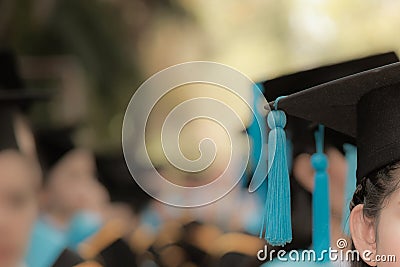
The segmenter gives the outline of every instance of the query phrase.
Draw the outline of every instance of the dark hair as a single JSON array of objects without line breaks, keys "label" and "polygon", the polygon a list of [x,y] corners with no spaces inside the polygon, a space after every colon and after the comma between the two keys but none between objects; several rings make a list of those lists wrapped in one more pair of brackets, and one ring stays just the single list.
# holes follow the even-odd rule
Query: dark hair
[{"label": "dark hair", "polygon": [[[379,219],[380,213],[387,203],[387,199],[400,187],[400,178],[394,175],[394,171],[400,167],[400,162],[396,162],[368,175],[368,176],[363,178],[357,187],[350,205],[350,211],[356,206],[360,204],[364,204],[363,211],[364,216],[375,220]],[[359,261],[354,261],[351,266],[354,267],[366,267],[370,266],[361,260]],[[355,249],[354,244],[351,249]]]}]

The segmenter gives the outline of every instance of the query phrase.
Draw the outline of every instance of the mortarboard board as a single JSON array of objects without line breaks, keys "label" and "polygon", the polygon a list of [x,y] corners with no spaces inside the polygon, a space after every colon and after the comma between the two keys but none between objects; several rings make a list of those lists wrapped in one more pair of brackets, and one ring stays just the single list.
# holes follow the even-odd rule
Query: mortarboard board
[{"label": "mortarboard board", "polygon": [[[395,62],[399,62],[395,52],[391,52],[349,61],[307,70],[265,81],[262,85],[265,87],[264,94],[268,102],[281,96],[288,95],[299,92],[307,88],[319,85],[332,80],[337,79],[360,72],[378,67]],[[307,118],[301,117],[296,117],[289,113],[288,120],[288,126],[292,139],[295,156],[301,152],[307,152],[312,153],[309,147],[314,147],[313,129],[312,124]],[[349,142],[354,142],[354,138],[331,129],[327,129],[323,137],[319,134],[320,143],[325,137],[325,143],[341,150],[344,143]],[[281,224],[275,224],[279,229],[270,228],[266,227],[266,235],[270,232],[277,232],[277,235],[286,236],[285,241],[280,238],[276,239],[266,236],[269,242],[274,245],[282,245],[291,239],[291,232],[287,229],[281,228]],[[275,129],[277,124],[281,124],[286,125],[286,116],[277,114],[279,118],[272,117],[267,120]],[[282,156],[275,155],[276,158],[272,160],[270,155],[270,159],[272,163],[279,166]],[[275,192],[273,187],[268,195],[277,195],[275,197],[287,199],[279,192]],[[274,206],[270,206],[268,213],[272,216],[276,216]],[[282,205],[277,204],[276,209],[278,207],[280,215],[284,209]],[[287,213],[283,218],[287,218],[286,224],[290,222],[290,217]],[[276,203],[272,198],[268,203]],[[277,169],[285,169],[280,165]],[[285,97],[279,100],[284,101]],[[278,136],[282,135],[282,133],[278,133]],[[325,213],[329,213],[328,209]],[[326,201],[328,206],[328,199]],[[320,201],[313,201],[317,203]],[[276,144],[276,142],[271,143]]]},{"label": "mortarboard board", "polygon": [[[351,60],[323,66],[285,75],[269,80],[263,82],[262,84],[265,89],[263,94],[268,102],[273,101],[279,97],[288,95],[337,79],[360,72],[400,61],[394,52],[388,52]],[[293,146],[293,153],[296,155],[302,152],[314,152],[314,138],[313,131],[315,125],[308,121],[289,114],[288,118],[287,129],[292,140]],[[333,146],[342,151],[342,145],[345,143],[354,143],[354,139],[347,135],[342,134],[330,128],[325,128],[325,143]]]},{"label": "mortarboard board", "polygon": [[400,63],[394,63],[389,65],[366,71],[314,87],[291,95],[280,100],[278,108],[293,116],[323,124],[333,129],[356,139],[359,155],[357,159],[357,177],[358,181],[370,173],[400,159],[400,142],[398,138],[400,134],[400,107],[398,103],[400,99]]}]

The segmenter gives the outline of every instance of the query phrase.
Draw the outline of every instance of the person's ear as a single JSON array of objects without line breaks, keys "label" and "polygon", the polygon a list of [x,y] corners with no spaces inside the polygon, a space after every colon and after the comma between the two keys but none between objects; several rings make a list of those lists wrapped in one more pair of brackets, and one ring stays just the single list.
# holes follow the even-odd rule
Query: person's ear
[{"label": "person's ear", "polygon": [[306,153],[302,153],[295,158],[293,164],[293,175],[294,177],[299,183],[302,186],[309,192],[313,192],[314,184],[314,171],[311,164],[311,157],[310,155]]},{"label": "person's ear", "polygon": [[351,210],[350,219],[350,230],[353,243],[355,247],[359,252],[362,259],[370,266],[375,266],[377,265],[375,261],[371,261],[373,260],[376,254],[376,237],[374,223],[373,219],[367,218],[363,213],[363,209],[364,205],[360,204]]}]

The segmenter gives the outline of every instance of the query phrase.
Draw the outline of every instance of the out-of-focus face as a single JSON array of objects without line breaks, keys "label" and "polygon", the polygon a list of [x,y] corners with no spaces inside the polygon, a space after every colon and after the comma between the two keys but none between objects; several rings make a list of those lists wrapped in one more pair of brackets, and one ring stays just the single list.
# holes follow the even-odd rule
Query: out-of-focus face
[{"label": "out-of-focus face", "polygon": [[98,182],[95,178],[95,164],[93,155],[89,151],[78,149],[69,152],[58,162],[49,175],[49,181],[45,188],[46,200],[45,205],[49,208],[60,213],[63,213],[67,216],[73,215],[76,212],[90,206],[92,201],[90,192],[92,188],[98,186]]},{"label": "out-of-focus face", "polygon": [[35,183],[38,174],[32,165],[16,151],[5,151],[0,153],[0,246],[0,267],[14,267],[19,265],[24,257],[24,253],[30,237],[31,230],[37,215],[37,183]]}]

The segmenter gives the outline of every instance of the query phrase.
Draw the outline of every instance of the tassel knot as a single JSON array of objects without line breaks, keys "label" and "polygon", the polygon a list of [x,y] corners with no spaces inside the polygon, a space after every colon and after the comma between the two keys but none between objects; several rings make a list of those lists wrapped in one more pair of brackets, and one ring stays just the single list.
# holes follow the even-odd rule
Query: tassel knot
[{"label": "tassel knot", "polygon": [[311,163],[314,170],[318,173],[325,172],[328,166],[328,160],[326,156],[324,154],[320,153],[315,153],[317,154],[312,155],[311,159]]},{"label": "tassel knot", "polygon": [[267,123],[271,130],[273,130],[277,128],[281,128],[283,129],[286,125],[287,119],[286,121],[286,116],[284,112],[280,110],[273,110],[271,111],[270,111],[267,117]]}]

